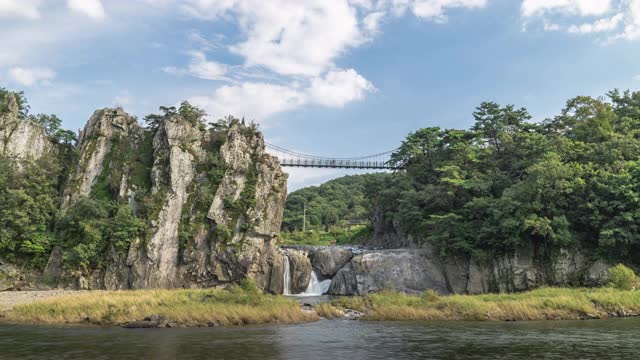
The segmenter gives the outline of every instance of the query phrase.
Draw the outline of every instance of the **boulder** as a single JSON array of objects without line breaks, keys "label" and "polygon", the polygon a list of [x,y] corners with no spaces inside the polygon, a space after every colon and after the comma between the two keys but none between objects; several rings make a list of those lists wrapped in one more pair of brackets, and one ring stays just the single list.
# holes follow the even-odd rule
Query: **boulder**
[{"label": "boulder", "polygon": [[369,252],[354,256],[347,266],[338,271],[331,284],[329,291],[329,295],[364,295],[386,289],[393,289],[407,293],[419,293],[431,288],[441,294],[449,294],[445,277],[438,264],[433,261],[428,252],[421,250],[405,249],[407,250],[382,250]]},{"label": "boulder", "polygon": [[332,277],[353,258],[353,253],[349,248],[335,247],[324,247],[310,253],[312,267],[317,271],[318,275],[319,274],[325,277]]},{"label": "boulder", "polygon": [[289,259],[290,267],[290,290],[292,294],[298,294],[304,292],[308,286],[311,279],[311,275],[312,269],[311,262],[306,252],[290,249],[288,249],[284,252]]}]

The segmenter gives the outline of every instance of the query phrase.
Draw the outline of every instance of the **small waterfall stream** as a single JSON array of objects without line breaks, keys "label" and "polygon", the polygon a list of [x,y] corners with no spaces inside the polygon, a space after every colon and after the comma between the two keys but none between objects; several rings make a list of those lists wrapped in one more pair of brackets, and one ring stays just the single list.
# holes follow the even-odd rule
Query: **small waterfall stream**
[{"label": "small waterfall stream", "polygon": [[327,279],[320,281],[317,275],[312,269],[309,283],[305,291],[301,293],[297,294],[291,294],[291,267],[289,258],[286,252],[283,256],[283,295],[288,296],[319,296],[328,292],[329,288],[331,284],[331,279]]},{"label": "small waterfall stream", "polygon": [[288,256],[284,253],[284,259],[283,286],[283,295],[291,295],[290,290],[290,264]]},{"label": "small waterfall stream", "polygon": [[311,278],[308,286],[306,290],[302,293],[297,296],[319,296],[326,293],[328,291],[331,284],[331,279],[327,279],[320,281],[319,280],[314,270],[312,270],[311,274]]}]

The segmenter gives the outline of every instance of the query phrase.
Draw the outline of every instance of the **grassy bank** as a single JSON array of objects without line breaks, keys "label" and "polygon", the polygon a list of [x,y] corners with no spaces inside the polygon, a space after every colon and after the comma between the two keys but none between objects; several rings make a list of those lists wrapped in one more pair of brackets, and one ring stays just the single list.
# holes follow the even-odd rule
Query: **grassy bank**
[{"label": "grassy bank", "polygon": [[287,324],[300,323],[317,320],[316,314],[302,312],[298,303],[293,299],[288,299],[280,296],[264,295],[252,286],[237,286],[228,290],[216,289],[164,290],[145,290],[100,292],[46,299],[28,304],[18,305],[5,315],[6,321],[20,323],[57,324],[68,323],[88,323],[107,326],[119,325],[153,316],[158,316],[177,326],[204,326],[218,325],[222,326],[252,324]]},{"label": "grassy bank", "polygon": [[430,290],[419,296],[414,296],[393,292],[383,292],[362,297],[342,298],[332,301],[330,305],[318,307],[317,311],[320,316],[331,318],[338,317],[343,309],[353,309],[364,313],[363,320],[464,320],[481,321],[569,319],[606,318],[612,316],[627,316],[640,314],[640,291],[628,291],[609,288],[588,289],[558,288],[542,288],[528,292],[512,294],[459,295],[439,296]]},{"label": "grassy bank", "polygon": [[337,227],[333,228],[329,231],[311,230],[305,231],[281,232],[279,237],[281,245],[313,245],[317,246],[338,245],[356,245],[361,243],[370,237],[372,231],[371,226],[361,225],[352,227],[350,232],[346,229]]}]

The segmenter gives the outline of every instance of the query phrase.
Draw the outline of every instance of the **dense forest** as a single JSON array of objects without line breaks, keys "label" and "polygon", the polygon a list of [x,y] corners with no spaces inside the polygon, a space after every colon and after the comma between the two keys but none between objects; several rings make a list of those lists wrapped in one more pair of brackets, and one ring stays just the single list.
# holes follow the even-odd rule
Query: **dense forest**
[{"label": "dense forest", "polygon": [[510,252],[523,247],[531,247],[538,259],[545,261],[554,258],[563,249],[581,249],[594,257],[640,265],[640,92],[622,92],[615,90],[608,93],[606,98],[578,97],[569,100],[559,115],[535,124],[526,109],[500,105],[493,102],[482,103],[473,113],[474,125],[468,130],[445,129],[428,127],[409,134],[392,157],[392,164],[406,168],[392,176],[380,177],[380,181],[370,183],[365,192],[384,212],[385,220],[399,225],[402,232],[413,235],[415,239],[433,244],[442,255],[465,254],[481,257]]},{"label": "dense forest", "polygon": [[[43,114],[33,115],[29,114],[29,106],[22,92],[14,93],[19,109],[18,115],[21,121],[31,121],[42,125],[56,149],[37,160],[20,160],[4,155],[4,148],[0,154],[0,256],[11,261],[25,262],[29,265],[40,268],[45,265],[55,238],[53,225],[58,215],[59,199],[64,180],[69,172],[70,159],[75,157],[76,133],[60,128],[61,121],[57,116]],[[0,119],[9,114],[8,101],[9,91],[0,87]]]},{"label": "dense forest", "polygon": [[308,187],[297,190],[288,195],[282,226],[283,231],[294,231],[302,229],[304,208],[306,204],[306,229],[327,230],[332,226],[339,225],[342,220],[367,220],[371,211],[371,201],[364,195],[369,183],[377,181],[378,174],[366,174],[341,177],[317,186]]}]

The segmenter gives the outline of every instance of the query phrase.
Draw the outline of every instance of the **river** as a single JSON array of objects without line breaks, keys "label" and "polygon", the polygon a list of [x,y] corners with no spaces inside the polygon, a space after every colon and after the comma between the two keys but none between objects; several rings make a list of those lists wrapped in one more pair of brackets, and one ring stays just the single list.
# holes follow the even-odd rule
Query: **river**
[{"label": "river", "polygon": [[324,320],[309,324],[289,326],[258,326],[231,328],[144,329],[134,330],[118,328],[30,326],[0,325],[0,359],[28,358],[33,359],[120,359],[137,358],[160,359],[370,359],[483,359],[524,359],[535,358],[558,359],[637,359],[640,346],[640,319],[615,319],[610,320],[490,323],[451,322],[423,323],[373,322],[340,320],[332,321]]}]

